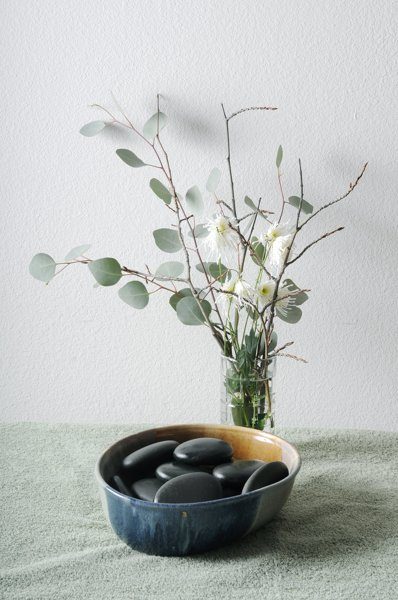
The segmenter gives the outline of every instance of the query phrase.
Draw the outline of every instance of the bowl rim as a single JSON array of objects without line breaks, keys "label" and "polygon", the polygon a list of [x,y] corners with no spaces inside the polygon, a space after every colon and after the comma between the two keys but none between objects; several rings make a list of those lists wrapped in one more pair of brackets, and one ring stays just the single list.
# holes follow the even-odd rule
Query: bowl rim
[{"label": "bowl rim", "polygon": [[[162,508],[184,510],[184,507],[195,507],[237,502],[242,502],[246,498],[253,498],[262,495],[264,491],[279,486],[285,486],[289,481],[294,480],[301,468],[302,460],[299,452],[296,446],[292,443],[283,438],[272,433],[245,427],[212,423],[184,423],[182,424],[176,424],[164,425],[141,430],[119,439],[114,442],[102,452],[96,462],[94,471],[95,477],[99,485],[118,497],[129,500],[130,503],[150,507],[157,510]],[[275,483],[244,494],[213,500],[188,503],[156,503],[139,499],[132,496],[128,496],[120,492],[107,483],[102,476],[100,470],[100,465],[102,460],[106,453],[119,443],[143,432],[150,433],[174,428],[179,429],[190,428],[201,427],[231,430],[237,430],[243,433],[253,432],[252,434],[260,435],[272,440],[281,442],[287,445],[292,449],[296,459],[296,467],[290,471],[287,477]]]}]

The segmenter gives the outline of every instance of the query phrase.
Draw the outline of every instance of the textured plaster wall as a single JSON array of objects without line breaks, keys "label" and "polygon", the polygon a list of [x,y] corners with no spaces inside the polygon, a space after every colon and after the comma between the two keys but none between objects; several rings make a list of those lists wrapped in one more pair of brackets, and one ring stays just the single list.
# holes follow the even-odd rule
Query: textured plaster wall
[{"label": "textured plaster wall", "polygon": [[346,225],[345,231],[315,247],[291,272],[297,282],[313,291],[300,324],[279,326],[280,340],[296,339],[295,352],[309,359],[308,366],[284,359],[279,362],[277,420],[282,425],[397,429],[397,173],[397,2],[387,1],[195,1],[2,0],[0,47],[1,75],[1,279],[2,285],[1,416],[2,420],[140,422],[215,421],[219,417],[219,352],[204,328],[188,328],[179,323],[163,296],[156,294],[145,311],[135,311],[119,301],[115,288],[95,289],[86,268],[69,269],[46,287],[28,276],[27,267],[32,254],[43,250],[61,259],[73,245],[91,242],[93,256],[115,256],[130,265],[156,267],[165,256],[152,243],[151,231],[170,222],[148,187],[148,173],[128,169],[113,152],[126,145],[143,154],[143,148],[124,131],[87,139],[77,134],[80,127],[98,115],[87,106],[94,101],[112,106],[112,90],[138,125],[154,112],[154,95],[160,90],[170,122],[166,137],[181,190],[195,183],[203,187],[210,168],[223,165],[222,193],[228,193],[221,100],[231,112],[243,106],[267,103],[280,107],[278,113],[248,114],[233,123],[232,139],[237,195],[263,196],[268,206],[278,206],[274,161],[279,143],[285,150],[283,172],[287,194],[298,192],[297,157],[303,161],[306,197],[317,206],[343,193],[366,159],[370,167],[360,187],[348,201],[322,215],[307,231],[307,240],[337,226]]}]

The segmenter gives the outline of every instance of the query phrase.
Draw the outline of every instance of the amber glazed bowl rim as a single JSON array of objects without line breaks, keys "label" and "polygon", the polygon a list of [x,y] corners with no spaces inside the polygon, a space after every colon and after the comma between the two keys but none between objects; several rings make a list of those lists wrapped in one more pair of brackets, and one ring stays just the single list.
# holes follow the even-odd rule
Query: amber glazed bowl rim
[{"label": "amber glazed bowl rim", "polygon": [[[101,454],[97,461],[95,468],[95,477],[100,485],[116,496],[124,499],[128,498],[132,503],[148,507],[152,506],[154,510],[165,509],[177,509],[181,510],[184,506],[191,507],[196,507],[221,504],[242,502],[247,498],[261,495],[265,491],[285,484],[290,480],[294,479],[300,470],[302,461],[299,453],[295,445],[281,437],[271,433],[250,428],[232,425],[226,425],[202,423],[186,423],[184,424],[173,424],[141,430],[118,440],[106,448]],[[221,429],[240,432],[243,435],[258,436],[276,442],[276,445],[288,447],[294,456],[295,460],[295,465],[293,469],[289,470],[289,475],[280,481],[247,493],[215,500],[190,503],[157,503],[146,501],[136,498],[127,496],[116,490],[106,482],[101,473],[101,468],[102,462],[108,453],[110,453],[119,445],[124,441],[144,433],[148,434],[170,430],[170,428],[177,430],[192,429]],[[209,437],[207,436],[197,436],[200,437]]]}]

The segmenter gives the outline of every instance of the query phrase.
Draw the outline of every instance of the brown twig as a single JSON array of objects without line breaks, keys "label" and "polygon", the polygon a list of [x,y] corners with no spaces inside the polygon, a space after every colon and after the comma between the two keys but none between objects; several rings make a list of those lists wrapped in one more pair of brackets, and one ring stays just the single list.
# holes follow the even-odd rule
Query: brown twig
[{"label": "brown twig", "polygon": [[290,266],[292,264],[297,260],[310,248],[317,243],[323,239],[343,230],[344,228],[342,225],[334,230],[326,233],[321,236],[320,237],[309,244],[296,256],[292,259],[288,261],[286,266]]}]

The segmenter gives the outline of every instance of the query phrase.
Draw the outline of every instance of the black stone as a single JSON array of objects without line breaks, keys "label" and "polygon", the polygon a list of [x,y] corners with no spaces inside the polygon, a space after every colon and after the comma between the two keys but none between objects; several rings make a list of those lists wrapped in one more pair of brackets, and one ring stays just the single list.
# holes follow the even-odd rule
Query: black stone
[{"label": "black stone", "polygon": [[131,489],[133,496],[140,499],[148,501],[153,502],[156,494],[159,489],[163,484],[163,482],[156,478],[145,478],[137,481],[132,484]]},{"label": "black stone", "polygon": [[173,478],[184,474],[196,472],[201,472],[200,468],[192,465],[188,465],[181,462],[172,461],[161,465],[156,469],[156,477],[164,482],[169,480]]},{"label": "black stone", "polygon": [[172,459],[174,449],[178,446],[178,442],[171,440],[167,440],[165,441],[157,442],[138,449],[124,458],[123,463],[123,468],[134,474],[134,479],[140,478],[146,475],[152,475],[159,465]]},{"label": "black stone", "polygon": [[111,484],[115,489],[125,495],[130,496],[132,495],[130,490],[126,484],[120,476],[116,475],[111,479],[113,480]]},{"label": "black stone", "polygon": [[155,497],[155,503],[191,503],[208,501],[222,498],[222,487],[219,481],[211,475],[206,473],[189,473],[171,479],[160,487]]},{"label": "black stone", "polygon": [[223,498],[227,498],[236,496],[241,494],[241,490],[223,486]]},{"label": "black stone", "polygon": [[220,439],[203,437],[186,441],[179,445],[174,451],[174,458],[185,463],[193,465],[216,465],[227,462],[233,456],[233,449],[228,443]]},{"label": "black stone", "polygon": [[219,479],[223,486],[225,486],[237,489],[241,491],[248,478],[259,468],[265,464],[264,461],[258,460],[236,460],[236,461],[229,463],[216,466],[213,470],[213,475]]},{"label": "black stone", "polygon": [[279,461],[275,461],[264,465],[255,471],[249,478],[243,487],[242,494],[250,492],[267,486],[278,482],[288,476],[289,472],[285,464]]}]

